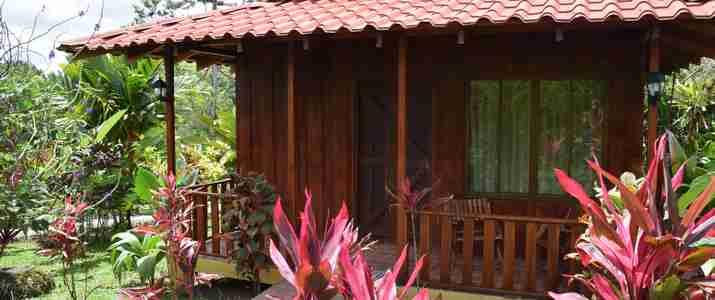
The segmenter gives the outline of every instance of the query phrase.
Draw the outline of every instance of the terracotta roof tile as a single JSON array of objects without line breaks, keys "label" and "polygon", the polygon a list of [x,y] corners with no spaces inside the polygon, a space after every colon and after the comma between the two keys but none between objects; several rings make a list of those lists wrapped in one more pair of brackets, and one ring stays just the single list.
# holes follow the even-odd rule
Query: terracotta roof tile
[{"label": "terracotta roof tile", "polygon": [[180,42],[191,40],[238,38],[246,36],[262,37],[269,34],[283,36],[293,33],[308,35],[318,31],[333,33],[343,29],[353,32],[363,31],[369,26],[379,30],[388,30],[395,25],[409,30],[423,23],[442,28],[451,22],[467,26],[483,21],[499,24],[518,19],[524,23],[533,23],[548,19],[561,23],[568,23],[578,19],[584,19],[589,22],[603,22],[612,17],[625,22],[637,21],[646,16],[650,16],[658,20],[672,20],[683,14],[696,19],[711,19],[715,17],[715,1],[655,0],[437,0],[433,1],[421,0],[295,0],[272,3],[261,3],[229,8],[193,16],[173,18],[104,33],[63,43],[61,49],[75,52],[85,45],[89,50],[121,48],[152,43]]}]

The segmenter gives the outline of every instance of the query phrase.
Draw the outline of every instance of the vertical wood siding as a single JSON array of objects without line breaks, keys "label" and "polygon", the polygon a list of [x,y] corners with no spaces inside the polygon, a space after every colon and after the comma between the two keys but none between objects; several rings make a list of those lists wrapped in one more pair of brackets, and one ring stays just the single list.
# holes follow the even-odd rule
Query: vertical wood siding
[{"label": "vertical wood siding", "polygon": [[[408,109],[417,101],[431,105],[421,105],[426,120],[414,120],[408,115],[409,123],[422,121],[431,124],[430,145],[422,145],[431,151],[432,178],[442,180],[436,193],[464,193],[466,189],[466,150],[468,130],[466,124],[467,82],[477,79],[550,79],[589,78],[609,81],[605,145],[603,157],[608,169],[615,173],[634,169],[640,164],[641,146],[642,64],[639,33],[567,33],[563,42],[556,43],[551,33],[467,36],[465,45],[457,45],[455,36],[410,37],[408,51]],[[354,210],[353,196],[356,190],[355,131],[355,101],[356,85],[361,79],[384,80],[388,95],[394,98],[396,83],[395,38],[386,35],[382,48],[376,48],[374,39],[354,40],[311,40],[311,49],[306,51],[299,47],[295,50],[295,93],[297,189],[302,192],[294,199],[287,199],[295,213],[304,205],[303,188],[308,187],[313,194],[316,217],[322,221],[330,214],[335,214],[344,200]],[[239,157],[242,170],[264,172],[284,196],[287,183],[287,128],[286,43],[261,44],[255,42],[243,44],[246,50],[240,63],[239,118]],[[522,214],[526,212],[516,199],[495,206],[495,213]],[[553,203],[534,200],[536,207],[551,207]],[[394,172],[394,166],[388,166],[389,172]],[[387,176],[394,181],[394,173]],[[522,251],[518,244],[514,251]],[[394,133],[388,136],[394,141]]]}]

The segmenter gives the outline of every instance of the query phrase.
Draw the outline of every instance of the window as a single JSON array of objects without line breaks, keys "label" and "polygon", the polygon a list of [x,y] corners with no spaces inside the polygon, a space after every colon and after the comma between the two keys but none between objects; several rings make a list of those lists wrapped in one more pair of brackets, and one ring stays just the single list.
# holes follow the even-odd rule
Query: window
[{"label": "window", "polygon": [[480,80],[471,82],[468,112],[470,131],[470,142],[468,146],[469,193],[548,194],[563,194],[553,175],[553,168],[561,168],[588,188],[592,187],[593,177],[585,161],[594,153],[600,156],[602,125],[601,111],[606,88],[604,81],[584,80],[559,80],[539,81],[517,80]]}]

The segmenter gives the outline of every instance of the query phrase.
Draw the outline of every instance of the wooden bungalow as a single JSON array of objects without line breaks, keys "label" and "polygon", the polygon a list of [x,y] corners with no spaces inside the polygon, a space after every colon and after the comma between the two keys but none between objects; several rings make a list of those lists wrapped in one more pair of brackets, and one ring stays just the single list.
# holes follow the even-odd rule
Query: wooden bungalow
[{"label": "wooden bungalow", "polygon": [[[213,64],[231,65],[236,72],[238,169],[263,172],[274,183],[294,217],[304,204],[303,188],[313,191],[315,214],[323,221],[345,200],[362,230],[372,232],[383,242],[370,259],[378,265],[389,263],[409,238],[406,212],[392,206],[384,188],[404,177],[422,175],[428,182],[440,180],[434,195],[456,194],[454,209],[436,209],[419,213],[420,252],[430,256],[422,278],[433,288],[532,295],[565,285],[560,274],[576,267],[561,259],[578,234],[577,209],[561,192],[551,172],[560,167],[589,187],[593,179],[584,162],[593,152],[612,173],[641,170],[644,144],[652,145],[656,135],[657,111],[650,109],[644,118],[645,86],[649,73],[673,71],[706,56],[715,56],[715,1],[651,0],[360,0],[298,0],[244,5],[198,15],[161,20],[63,43],[59,49],[84,57],[107,53],[125,54],[132,58],[147,55],[164,58],[169,87],[166,102],[168,173],[175,169],[173,65],[180,60],[195,61],[200,69]],[[231,187],[230,179],[194,187],[213,196],[201,198],[206,203],[197,214],[194,235],[209,242],[198,265],[216,269],[232,246],[222,241],[220,195]],[[468,209],[477,202],[480,209]]]}]

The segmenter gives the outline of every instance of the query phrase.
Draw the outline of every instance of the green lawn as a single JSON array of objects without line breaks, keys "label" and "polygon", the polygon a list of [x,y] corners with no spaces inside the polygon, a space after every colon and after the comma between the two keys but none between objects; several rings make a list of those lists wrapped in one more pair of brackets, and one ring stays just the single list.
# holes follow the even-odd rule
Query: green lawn
[{"label": "green lawn", "polygon": [[[82,289],[86,286],[89,290],[96,288],[92,293],[90,299],[114,299],[120,284],[112,275],[110,259],[108,253],[103,251],[107,247],[104,245],[94,245],[88,249],[86,256],[79,261],[76,276],[78,280],[80,289]],[[37,254],[38,248],[35,242],[23,241],[10,244],[4,256],[0,260],[0,266],[4,267],[25,266],[32,266],[40,270],[45,271],[54,276],[56,288],[50,293],[36,299],[69,299],[63,284],[62,269],[60,263],[49,258],[41,256]],[[84,280],[85,276],[81,270],[84,268],[87,270],[87,280]]]},{"label": "green lawn", "polygon": [[[127,276],[121,283],[113,277],[109,254],[106,250],[109,244],[104,242],[89,246],[86,257],[79,261],[76,276],[78,280],[80,290],[86,285],[89,290],[94,289],[88,299],[107,300],[115,299],[117,291],[122,287],[135,286],[141,286],[136,275]],[[10,245],[0,260],[0,267],[29,266],[45,271],[54,276],[56,286],[50,293],[34,299],[60,300],[69,298],[63,283],[61,264],[47,257],[37,255],[38,247],[34,242],[26,241],[19,241]],[[196,300],[209,299],[251,299],[251,289],[248,283],[232,280],[221,280],[210,287],[200,287],[196,290],[197,295]],[[157,271],[162,274],[166,274],[166,268],[163,263]],[[87,271],[87,280],[84,280],[85,276],[82,270],[84,267]],[[168,294],[163,299],[172,299]],[[179,297],[184,300],[187,297]]]}]

